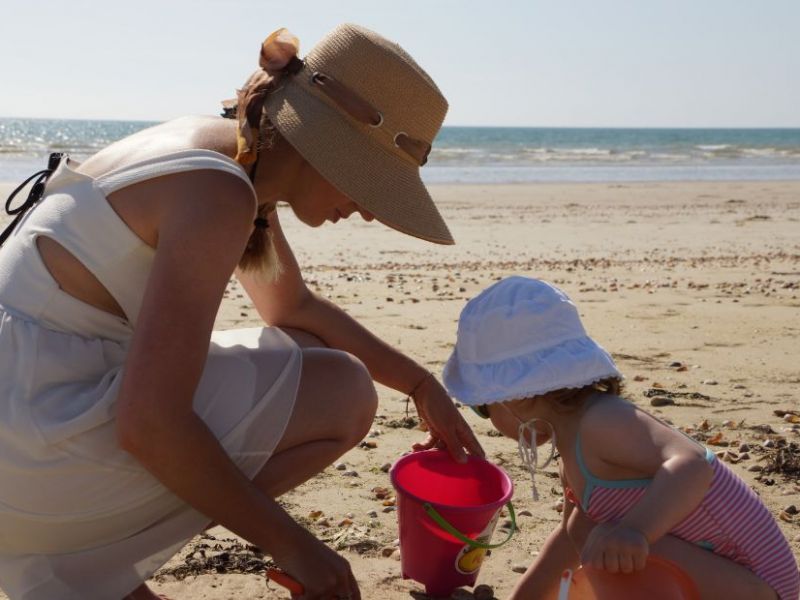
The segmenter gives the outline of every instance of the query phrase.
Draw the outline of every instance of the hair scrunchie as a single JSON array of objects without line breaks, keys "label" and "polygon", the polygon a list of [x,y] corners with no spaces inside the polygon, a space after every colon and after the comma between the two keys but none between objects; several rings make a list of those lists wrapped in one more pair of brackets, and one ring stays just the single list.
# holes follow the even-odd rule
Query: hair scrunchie
[{"label": "hair scrunchie", "polygon": [[[302,67],[303,63],[297,56],[299,49],[299,39],[285,28],[281,28],[269,35],[261,45],[259,64],[261,68],[252,74],[242,88],[238,90],[235,105],[235,113],[238,120],[237,137],[237,153],[234,159],[243,166],[254,164],[258,151],[257,145],[264,102],[268,94],[275,89],[284,75],[295,73]],[[232,101],[222,101],[227,114],[234,108]]]}]

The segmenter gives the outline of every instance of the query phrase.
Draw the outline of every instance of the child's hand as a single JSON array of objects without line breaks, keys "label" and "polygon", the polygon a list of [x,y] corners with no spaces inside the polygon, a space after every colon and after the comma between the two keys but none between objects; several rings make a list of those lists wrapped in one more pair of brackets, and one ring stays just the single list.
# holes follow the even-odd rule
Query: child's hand
[{"label": "child's hand", "polygon": [[630,573],[644,569],[649,550],[649,544],[645,536],[638,530],[620,524],[606,523],[595,526],[588,537],[581,554],[581,563],[601,570],[605,570],[611,573]]}]

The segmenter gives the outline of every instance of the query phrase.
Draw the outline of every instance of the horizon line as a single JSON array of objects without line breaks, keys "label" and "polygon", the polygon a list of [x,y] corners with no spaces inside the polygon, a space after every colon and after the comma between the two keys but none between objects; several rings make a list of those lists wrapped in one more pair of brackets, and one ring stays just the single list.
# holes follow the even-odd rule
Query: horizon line
[{"label": "horizon line", "polygon": [[[528,129],[618,129],[623,130],[628,129],[632,130],[637,129],[663,130],[672,129],[706,129],[710,130],[719,129],[732,129],[791,130],[800,129],[800,124],[794,125],[509,125],[487,124],[444,124],[442,128]],[[113,118],[59,117],[6,116],[2,115],[0,119],[5,120],[60,121],[94,121],[117,122],[150,123],[159,124],[173,119]]]}]

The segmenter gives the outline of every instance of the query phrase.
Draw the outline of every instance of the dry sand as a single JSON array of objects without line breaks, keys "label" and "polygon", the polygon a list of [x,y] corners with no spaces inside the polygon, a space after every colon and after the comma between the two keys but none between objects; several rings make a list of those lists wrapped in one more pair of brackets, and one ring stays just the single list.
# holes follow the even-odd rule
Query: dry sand
[{"label": "dry sand", "polygon": [[[458,314],[467,300],[504,275],[522,274],[544,278],[561,286],[578,305],[588,331],[614,355],[627,378],[627,395],[637,404],[706,439],[761,495],[800,557],[800,517],[788,506],[800,506],[800,449],[780,455],[796,462],[758,479],[757,468],[770,464],[777,451],[761,446],[768,439],[800,443],[800,427],[775,412],[800,409],[800,374],[796,351],[800,320],[800,182],[587,184],[433,187],[433,194],[458,243],[453,248],[430,245],[356,219],[313,230],[300,225],[286,209],[282,221],[311,288],[331,298],[362,323],[439,375],[453,343]],[[371,438],[376,448],[355,448],[341,459],[348,471],[331,467],[282,499],[289,512],[349,558],[365,598],[421,598],[422,586],[402,579],[396,550],[396,513],[387,511],[372,489],[391,486],[382,466],[394,461],[424,433],[399,426],[406,407],[401,393],[380,387],[380,405]],[[175,599],[288,598],[280,588],[268,587],[258,572],[263,563],[222,528],[214,529],[210,539],[198,537],[152,579],[152,588]],[[508,470],[517,485],[516,508],[529,514],[519,518],[519,534],[485,561],[478,581],[493,586],[497,598],[506,596],[519,576],[511,568],[528,565],[560,517],[556,507],[561,494],[554,479],[545,480],[541,502],[534,503],[512,440],[489,436],[489,425],[463,409],[490,457]],[[217,321],[217,328],[256,326],[260,321],[238,285],[231,283]],[[651,395],[672,396],[677,404],[651,408]],[[752,448],[742,457],[743,442]]]}]

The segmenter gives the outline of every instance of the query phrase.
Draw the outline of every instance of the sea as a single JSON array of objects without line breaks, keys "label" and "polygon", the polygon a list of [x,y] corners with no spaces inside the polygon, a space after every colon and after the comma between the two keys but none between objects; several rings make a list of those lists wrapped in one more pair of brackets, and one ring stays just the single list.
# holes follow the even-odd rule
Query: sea
[{"label": "sea", "polygon": [[[642,128],[458,127],[446,125],[435,139],[428,163],[421,170],[423,180],[428,184],[481,183],[688,181],[773,180],[800,180],[800,129]],[[137,121],[32,119],[0,118],[0,182],[15,182],[44,167],[49,152],[65,152],[80,161],[112,142],[156,123]]]}]

